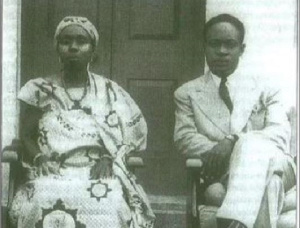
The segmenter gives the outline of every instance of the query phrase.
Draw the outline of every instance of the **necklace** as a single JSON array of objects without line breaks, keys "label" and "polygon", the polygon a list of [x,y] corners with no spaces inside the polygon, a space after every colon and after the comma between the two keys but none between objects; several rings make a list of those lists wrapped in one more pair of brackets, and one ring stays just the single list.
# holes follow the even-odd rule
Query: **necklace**
[{"label": "necklace", "polygon": [[81,103],[82,99],[83,100],[87,93],[87,91],[88,79],[86,82],[84,88],[84,90],[81,97],[78,99],[73,99],[71,95],[69,93],[67,87],[66,87],[64,78],[62,76],[62,82],[65,92],[68,97],[70,101],[72,101],[74,105],[70,108],[72,109],[76,109],[74,110],[80,109],[82,108],[80,103]]}]

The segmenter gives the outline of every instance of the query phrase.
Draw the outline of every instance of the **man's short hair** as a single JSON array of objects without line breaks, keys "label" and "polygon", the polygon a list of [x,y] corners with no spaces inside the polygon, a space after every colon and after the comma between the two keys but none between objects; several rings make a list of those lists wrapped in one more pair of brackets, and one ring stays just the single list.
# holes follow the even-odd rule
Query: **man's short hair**
[{"label": "man's short hair", "polygon": [[245,31],[244,24],[237,18],[229,14],[221,14],[212,18],[208,21],[206,23],[204,29],[205,41],[206,39],[207,33],[210,28],[214,25],[221,22],[227,22],[233,25],[238,30],[240,35],[240,39],[241,43],[243,43],[245,35]]}]

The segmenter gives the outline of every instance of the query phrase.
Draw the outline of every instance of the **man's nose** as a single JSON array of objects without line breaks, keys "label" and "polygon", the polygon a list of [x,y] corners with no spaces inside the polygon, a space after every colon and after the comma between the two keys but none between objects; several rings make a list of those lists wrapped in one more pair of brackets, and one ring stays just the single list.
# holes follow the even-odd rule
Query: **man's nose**
[{"label": "man's nose", "polygon": [[229,53],[228,46],[227,48],[225,44],[221,44],[218,49],[218,53],[221,54],[228,54]]}]

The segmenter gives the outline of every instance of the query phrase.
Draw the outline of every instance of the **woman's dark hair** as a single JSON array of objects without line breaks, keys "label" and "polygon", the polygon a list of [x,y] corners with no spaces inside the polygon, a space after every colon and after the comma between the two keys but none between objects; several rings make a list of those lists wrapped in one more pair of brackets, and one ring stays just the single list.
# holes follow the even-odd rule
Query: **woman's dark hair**
[{"label": "woman's dark hair", "polygon": [[206,39],[207,33],[210,28],[214,25],[221,22],[227,22],[233,25],[238,30],[240,35],[240,39],[241,43],[243,43],[245,35],[245,30],[244,25],[240,20],[233,16],[229,14],[221,14],[212,18],[208,21],[206,23],[204,29],[205,41]]}]

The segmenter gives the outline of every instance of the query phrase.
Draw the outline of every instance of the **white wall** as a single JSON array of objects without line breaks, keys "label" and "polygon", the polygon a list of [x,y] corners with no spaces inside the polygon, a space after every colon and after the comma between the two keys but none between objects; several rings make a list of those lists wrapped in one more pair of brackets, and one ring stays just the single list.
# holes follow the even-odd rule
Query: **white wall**
[{"label": "white wall", "polygon": [[3,0],[3,32],[3,44],[2,75],[2,140],[2,145],[6,145],[10,143],[12,139],[16,137],[16,134],[18,130],[18,121],[15,117],[18,112],[18,108],[17,104],[16,93],[19,89],[19,77],[20,49],[19,45],[20,45],[19,39],[20,33],[19,29],[20,8],[20,4],[19,0]]},{"label": "white wall", "polygon": [[244,54],[242,58],[241,66],[248,72],[274,78],[274,80],[280,80],[279,82],[285,91],[286,97],[286,101],[291,105],[295,106],[296,98],[296,79],[297,75],[296,60],[296,43],[297,39],[296,32],[297,25],[296,6],[297,0],[207,0],[207,19],[222,13],[229,13],[239,18],[245,24],[246,32],[245,42],[247,46]]},{"label": "white wall", "polygon": [[[18,135],[19,123],[18,118],[19,108],[17,104],[17,91],[19,90],[20,50],[20,34],[21,0],[3,0],[3,35],[2,68],[2,98],[1,105],[2,109],[1,144],[1,148],[10,144],[13,138],[14,138]],[[2,204],[6,203],[7,199],[8,164],[2,164]]]}]

